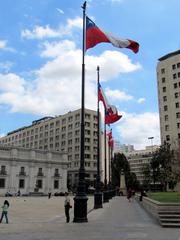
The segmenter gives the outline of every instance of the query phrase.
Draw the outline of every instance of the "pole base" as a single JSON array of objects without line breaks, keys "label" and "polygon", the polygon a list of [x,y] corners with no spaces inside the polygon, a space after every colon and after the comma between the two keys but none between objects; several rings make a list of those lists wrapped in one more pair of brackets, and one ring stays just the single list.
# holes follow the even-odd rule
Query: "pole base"
[{"label": "pole base", "polygon": [[94,209],[103,208],[102,201],[102,192],[95,192],[94,195]]},{"label": "pole base", "polygon": [[109,194],[107,190],[106,189],[103,193],[103,201],[104,203],[109,202]]},{"label": "pole base", "polygon": [[74,217],[73,222],[79,223],[84,222],[88,222],[87,215],[87,201],[88,199],[86,195],[81,196],[77,195],[79,196],[75,196],[74,201]]}]

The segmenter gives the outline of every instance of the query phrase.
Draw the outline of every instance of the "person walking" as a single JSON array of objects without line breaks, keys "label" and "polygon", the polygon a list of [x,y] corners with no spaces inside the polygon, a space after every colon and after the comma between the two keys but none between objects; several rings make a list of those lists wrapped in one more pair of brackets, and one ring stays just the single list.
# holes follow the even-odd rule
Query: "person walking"
[{"label": "person walking", "polygon": [[65,195],[65,199],[64,204],[65,210],[66,222],[69,223],[70,219],[69,211],[71,207],[72,209],[71,203],[70,205],[70,200],[69,195],[66,191]]},{"label": "person walking", "polygon": [[132,192],[131,188],[129,188],[127,194],[127,198],[129,201],[130,202],[131,202]]},{"label": "person walking", "polygon": [[0,208],[2,208],[2,212],[0,222],[1,223],[3,219],[4,216],[6,220],[7,225],[8,223],[8,214],[9,202],[6,200],[5,199],[3,206]]}]

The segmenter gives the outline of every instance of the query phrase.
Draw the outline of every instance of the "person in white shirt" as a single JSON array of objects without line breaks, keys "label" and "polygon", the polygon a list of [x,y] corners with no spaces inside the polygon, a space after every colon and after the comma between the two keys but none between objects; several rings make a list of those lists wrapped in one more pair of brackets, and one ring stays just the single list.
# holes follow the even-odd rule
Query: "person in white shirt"
[{"label": "person in white shirt", "polygon": [[64,204],[65,210],[66,222],[69,223],[70,219],[69,211],[71,207],[72,208],[71,204],[70,203],[70,199],[68,195],[69,195],[66,191],[65,195],[65,199]]}]

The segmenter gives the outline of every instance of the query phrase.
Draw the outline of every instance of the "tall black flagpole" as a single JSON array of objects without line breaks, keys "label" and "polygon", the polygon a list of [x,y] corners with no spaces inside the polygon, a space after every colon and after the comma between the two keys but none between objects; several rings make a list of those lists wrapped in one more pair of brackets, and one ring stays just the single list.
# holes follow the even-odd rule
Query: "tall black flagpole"
[{"label": "tall black flagpole", "polygon": [[[94,195],[94,207],[95,209],[100,208],[102,208],[102,195],[100,181],[100,118],[99,103],[99,99],[97,96],[97,112],[98,120],[97,118],[98,122],[98,133],[97,150],[97,168],[96,185],[96,189]],[[97,66],[97,95],[98,97],[99,85],[99,66]]]},{"label": "tall black flagpole", "polygon": [[[109,200],[109,198],[107,188],[107,158],[106,154],[107,156],[106,140],[107,136],[106,135],[106,124],[104,120],[104,191],[103,202],[108,202]],[[105,114],[104,119],[106,115],[106,108],[105,110]]]},{"label": "tall black flagpole", "polygon": [[87,216],[87,200],[88,200],[86,192],[85,183],[85,177],[84,158],[84,127],[85,123],[84,122],[85,102],[85,47],[85,33],[86,27],[85,29],[86,7],[86,1],[85,1],[82,7],[83,11],[83,37],[82,56],[82,87],[81,106],[81,147],[80,160],[79,179],[78,186],[76,195],[74,199],[74,222],[86,222],[88,221]]}]

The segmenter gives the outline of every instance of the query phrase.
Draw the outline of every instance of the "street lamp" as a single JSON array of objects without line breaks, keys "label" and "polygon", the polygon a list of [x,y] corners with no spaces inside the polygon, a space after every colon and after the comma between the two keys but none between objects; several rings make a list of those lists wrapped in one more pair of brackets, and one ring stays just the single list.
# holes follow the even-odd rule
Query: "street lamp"
[{"label": "street lamp", "polygon": [[85,163],[84,154],[84,138],[85,122],[84,118],[85,106],[85,15],[86,5],[86,1],[85,1],[82,7],[83,11],[83,42],[82,69],[82,83],[81,102],[81,143],[80,162],[79,175],[79,179],[76,196],[75,195],[74,202],[74,222],[86,222],[88,221],[87,216],[87,200],[88,200],[85,187],[85,174],[84,161]]}]

